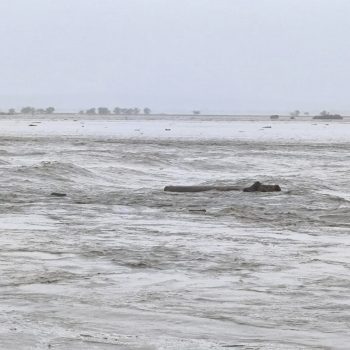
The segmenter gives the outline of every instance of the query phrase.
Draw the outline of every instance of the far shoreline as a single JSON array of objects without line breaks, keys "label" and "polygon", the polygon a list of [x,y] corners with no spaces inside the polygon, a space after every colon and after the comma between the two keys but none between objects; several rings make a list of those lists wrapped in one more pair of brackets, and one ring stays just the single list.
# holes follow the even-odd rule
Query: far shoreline
[{"label": "far shoreline", "polygon": [[[102,117],[119,119],[128,118],[141,118],[145,119],[160,118],[195,118],[193,119],[207,118],[266,118],[272,122],[290,120],[292,121],[313,120],[318,122],[323,121],[338,121],[335,119],[314,119],[315,115],[311,115],[294,117],[287,115],[280,114],[278,119],[274,120],[271,120],[271,114],[202,114],[180,113],[160,113],[142,114],[144,113],[136,114],[112,114],[114,113],[106,114],[93,114],[69,112],[40,113],[19,113],[13,114],[2,112],[0,114],[0,118],[12,118],[16,119],[25,118],[38,118],[43,117],[48,118],[63,117],[82,118],[86,117],[89,118],[104,118]],[[350,115],[341,115],[345,119],[350,118]]]}]

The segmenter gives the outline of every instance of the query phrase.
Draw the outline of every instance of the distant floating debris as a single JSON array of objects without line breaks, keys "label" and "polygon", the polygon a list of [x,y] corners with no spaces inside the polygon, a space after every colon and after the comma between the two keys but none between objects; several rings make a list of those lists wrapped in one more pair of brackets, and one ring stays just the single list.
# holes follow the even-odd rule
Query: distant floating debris
[{"label": "distant floating debris", "polygon": [[189,212],[198,213],[206,213],[207,210],[205,209],[189,209]]},{"label": "distant floating debris", "polygon": [[52,191],[51,196],[58,197],[65,197],[68,195],[64,193],[53,192]]}]

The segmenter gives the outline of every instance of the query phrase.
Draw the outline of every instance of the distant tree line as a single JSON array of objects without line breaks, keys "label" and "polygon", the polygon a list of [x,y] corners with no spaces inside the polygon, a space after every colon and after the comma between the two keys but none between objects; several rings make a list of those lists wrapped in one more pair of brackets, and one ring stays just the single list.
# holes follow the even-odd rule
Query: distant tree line
[{"label": "distant tree line", "polygon": [[344,118],[339,114],[332,114],[329,112],[325,110],[323,110],[318,116],[314,116],[313,119],[328,120],[340,120]]},{"label": "distant tree line", "polygon": [[[329,112],[325,110],[324,110],[320,112],[319,115],[314,116],[313,119],[343,119],[343,117],[339,114],[332,114]],[[296,110],[290,113],[290,119],[294,119],[301,116],[302,114],[302,112],[298,110]],[[280,116],[276,114],[277,115],[271,115],[270,118],[272,120],[276,120],[280,118]],[[308,112],[304,112],[303,115],[306,116],[310,116],[310,113]]]},{"label": "distant tree line", "polygon": [[[40,108],[38,109],[33,107],[27,106],[28,107],[23,107],[20,111],[21,114],[52,114],[55,112],[55,108],[54,107]],[[9,114],[12,115],[17,114],[15,109],[14,108],[10,108],[12,109],[9,109]]]},{"label": "distant tree line", "polygon": [[88,109],[85,111],[83,110],[79,112],[80,114],[95,115],[97,114],[102,115],[112,115],[110,114],[119,115],[137,115],[143,112],[143,114],[147,115],[151,114],[151,109],[147,107],[142,110],[142,111],[138,108],[124,108],[116,107],[112,110],[106,107],[100,107],[96,108],[95,107]]},{"label": "distant tree line", "polygon": [[[325,110],[324,110],[319,113],[319,116],[324,117],[331,117],[329,116],[342,117],[338,114],[332,114],[329,112]],[[301,116],[302,113],[298,110],[296,110],[292,112],[291,111],[290,116],[293,118]],[[308,116],[311,114],[308,112],[303,112],[304,116]]]},{"label": "distant tree line", "polygon": [[[116,107],[112,110],[106,107],[100,107],[96,108],[94,107],[89,109],[80,111],[79,114],[96,115],[137,115],[142,113],[146,115],[151,114],[151,109],[147,107],[142,110],[138,108],[124,108]],[[51,114],[55,113],[55,107],[40,108],[36,108],[29,106],[27,106],[22,108],[17,112],[15,108],[10,108],[7,113],[5,112],[0,112],[1,115],[5,115],[7,114],[11,115],[22,114],[32,114],[30,115],[39,114]]]}]

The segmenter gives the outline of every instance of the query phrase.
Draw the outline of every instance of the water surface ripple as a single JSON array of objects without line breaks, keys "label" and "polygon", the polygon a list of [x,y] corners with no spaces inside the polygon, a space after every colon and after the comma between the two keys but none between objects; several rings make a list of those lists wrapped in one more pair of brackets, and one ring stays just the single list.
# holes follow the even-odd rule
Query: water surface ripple
[{"label": "water surface ripple", "polygon": [[[7,349],[175,349],[349,349],[350,339],[350,246],[350,187],[348,179],[350,171],[350,144],[344,142],[336,144],[299,142],[227,140],[175,140],[57,137],[8,137],[0,138],[0,232],[1,236],[0,263],[1,278],[0,283],[0,349]],[[170,184],[216,184],[249,185],[256,180],[281,184],[282,193],[209,192],[192,194],[164,193],[163,187]],[[51,192],[67,193],[64,198],[50,196]]]}]

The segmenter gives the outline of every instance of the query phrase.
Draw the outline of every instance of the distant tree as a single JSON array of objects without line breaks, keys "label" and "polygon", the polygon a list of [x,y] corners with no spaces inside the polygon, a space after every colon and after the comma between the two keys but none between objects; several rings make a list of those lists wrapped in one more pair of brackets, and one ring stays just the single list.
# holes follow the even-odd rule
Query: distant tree
[{"label": "distant tree", "polygon": [[[141,111],[140,109],[136,107],[134,108],[125,108],[115,107],[113,111],[114,114],[119,115],[138,115]],[[148,114],[152,111],[149,109],[144,109],[144,112],[146,115],[145,110],[149,113]]]},{"label": "distant tree", "polygon": [[12,108],[8,110],[8,112],[11,116],[12,115],[16,114],[16,110],[13,108]]},{"label": "distant tree", "polygon": [[27,106],[29,107],[24,107],[21,109],[21,113],[24,114],[34,114],[35,112],[35,108],[31,107]]},{"label": "distant tree", "polygon": [[108,108],[104,107],[99,107],[98,110],[98,114],[103,115],[108,115],[110,114],[110,110]]},{"label": "distant tree", "polygon": [[85,114],[84,110],[80,110],[79,113],[81,115]]},{"label": "distant tree", "polygon": [[199,115],[202,113],[198,110],[194,110],[193,113],[195,115]]},{"label": "distant tree", "polygon": [[304,114],[305,116],[309,116],[309,112],[305,112]]},{"label": "distant tree", "polygon": [[119,115],[122,113],[122,112],[121,108],[117,107],[115,107],[113,111],[114,114]]},{"label": "distant tree", "polygon": [[147,107],[145,108],[144,108],[143,112],[145,112],[143,113],[147,115],[151,114],[151,109]]},{"label": "distant tree", "polygon": [[290,115],[295,117],[299,117],[301,113],[299,110],[296,110],[292,112],[291,111]]},{"label": "distant tree", "polygon": [[328,111],[324,110],[321,112],[320,111],[320,115],[323,116],[329,116],[330,114]]},{"label": "distant tree", "polygon": [[96,113],[96,108],[91,108],[87,110],[86,113],[86,114],[91,115],[95,115]]},{"label": "distant tree", "polygon": [[46,107],[46,112],[47,114],[51,114],[55,112],[55,108],[53,107],[48,107],[47,109]]}]

